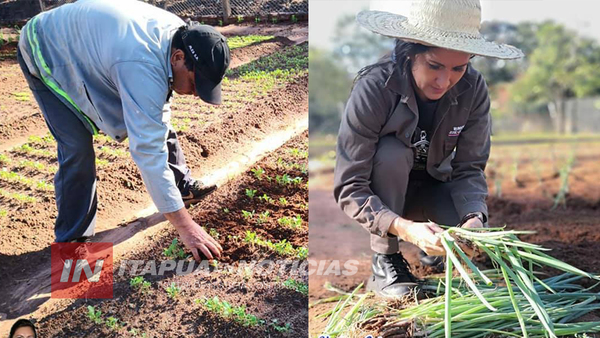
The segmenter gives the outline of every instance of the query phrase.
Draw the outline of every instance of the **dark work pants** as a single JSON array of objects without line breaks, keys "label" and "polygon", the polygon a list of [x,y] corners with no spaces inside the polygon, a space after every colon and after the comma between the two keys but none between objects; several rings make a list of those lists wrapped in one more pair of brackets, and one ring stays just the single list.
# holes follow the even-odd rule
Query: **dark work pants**
[{"label": "dark work pants", "polygon": [[[409,174],[413,166],[414,160],[413,150],[392,135],[383,137],[379,140],[376,153],[373,162],[373,170],[371,176],[371,189],[391,210],[409,220],[423,222],[430,220],[438,224],[447,225],[457,225],[460,219],[451,197],[452,182],[445,183],[437,180],[428,175],[423,179],[409,179]],[[371,233],[371,249],[377,253],[390,254],[399,252],[399,239],[395,237],[380,237]]]},{"label": "dark work pants", "polygon": [[[77,114],[64,99],[56,95],[39,79],[31,75],[18,49],[17,57],[22,70],[30,88],[41,110],[49,129],[57,143],[58,161],[59,167],[54,180],[56,199],[58,214],[55,225],[56,242],[65,242],[84,236],[93,236],[95,232],[97,205],[95,157],[92,134],[75,114]],[[184,196],[188,194],[190,185],[193,181],[190,170],[186,165],[182,150],[178,142],[175,131],[170,130],[167,138],[168,158],[169,166],[174,173],[177,186]]]}]

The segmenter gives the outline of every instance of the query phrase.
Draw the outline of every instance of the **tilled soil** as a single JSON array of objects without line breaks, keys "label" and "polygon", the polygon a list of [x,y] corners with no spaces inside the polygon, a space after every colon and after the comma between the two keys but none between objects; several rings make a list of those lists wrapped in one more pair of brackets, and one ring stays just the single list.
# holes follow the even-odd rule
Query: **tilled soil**
[{"label": "tilled soil", "polygon": [[[126,273],[121,277],[115,274],[114,299],[106,301],[98,300],[79,300],[63,310],[46,315],[38,321],[40,336],[99,337],[121,337],[135,331],[148,337],[188,336],[203,337],[305,337],[307,333],[308,319],[306,295],[285,287],[282,282],[291,279],[304,283],[308,281],[306,260],[298,260],[294,257],[282,255],[244,242],[246,231],[254,231],[263,238],[275,242],[287,239],[294,247],[308,246],[308,222],[307,157],[293,152],[293,148],[307,153],[308,132],[304,132],[258,163],[253,168],[261,168],[266,172],[260,181],[251,170],[223,186],[189,211],[197,223],[218,233],[218,240],[224,248],[224,256],[216,267],[211,268],[212,272],[184,275],[145,276],[153,284],[148,292],[134,291],[129,285],[130,276]],[[245,326],[231,317],[223,318],[193,300],[216,297],[229,302],[233,306],[244,306],[247,314],[251,314],[265,322],[256,326]],[[165,259],[163,251],[177,235],[175,229],[169,228],[156,236],[154,241],[141,250],[132,253],[128,259]],[[111,329],[102,324],[95,324],[87,317],[88,305],[94,306],[106,318],[113,316],[122,324],[116,329]],[[267,259],[274,261],[270,273],[258,268],[246,270],[241,274],[226,271],[225,266],[239,269],[239,262],[263,262]],[[285,215],[290,217],[301,216],[302,224],[296,229],[286,228],[276,221]],[[286,175],[293,177],[301,177],[301,183],[283,185],[276,182],[276,177]],[[170,298],[163,288],[174,283],[182,289],[181,294],[174,299]],[[255,214],[253,220],[244,219],[241,210],[253,210]],[[267,220],[259,223],[257,215],[266,211],[270,213]],[[246,195],[246,189],[257,190],[256,196],[251,198]],[[274,200],[269,202],[257,198],[264,194]],[[289,330],[278,331],[275,325],[280,328],[289,324]],[[279,198],[285,198],[288,203],[282,204]],[[293,271],[294,264],[298,269]]]}]

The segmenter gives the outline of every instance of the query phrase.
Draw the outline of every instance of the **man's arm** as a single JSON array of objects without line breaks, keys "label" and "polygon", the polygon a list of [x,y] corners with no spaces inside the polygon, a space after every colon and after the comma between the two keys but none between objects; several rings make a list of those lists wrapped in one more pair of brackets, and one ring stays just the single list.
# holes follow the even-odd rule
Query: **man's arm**
[{"label": "man's arm", "polygon": [[128,132],[130,152],[141,173],[144,183],[158,210],[165,215],[178,231],[186,247],[192,251],[195,259],[199,260],[200,256],[195,249],[200,249],[210,260],[215,256],[220,257],[222,249],[218,243],[193,221],[184,206],[181,195],[175,183],[174,173],[168,166],[167,137],[169,116],[163,110],[168,90],[166,75],[163,69],[149,63],[139,62],[122,62],[114,65],[111,69],[111,76],[118,89],[122,102],[124,119]]}]

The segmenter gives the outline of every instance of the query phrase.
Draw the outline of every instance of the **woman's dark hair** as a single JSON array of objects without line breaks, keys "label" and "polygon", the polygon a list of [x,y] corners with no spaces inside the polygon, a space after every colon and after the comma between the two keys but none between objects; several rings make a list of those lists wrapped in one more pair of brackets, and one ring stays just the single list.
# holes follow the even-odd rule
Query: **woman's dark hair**
[{"label": "woman's dark hair", "polygon": [[194,69],[194,59],[190,56],[185,47],[182,37],[182,33],[186,30],[186,26],[182,26],[177,30],[172,39],[171,49],[175,48],[179,49],[183,51],[185,56],[185,65],[188,70],[191,71]]},{"label": "woman's dark hair", "polygon": [[404,76],[407,73],[411,65],[410,59],[414,59],[414,56],[425,52],[434,47],[426,46],[418,43],[408,42],[399,39],[395,39],[395,45],[393,50],[385,54],[375,63],[361,69],[358,73],[354,81],[355,82],[363,75],[373,68],[384,63],[392,61],[398,65]]},{"label": "woman's dark hair", "polygon": [[396,39],[396,41],[394,49],[391,53],[391,57],[394,62],[398,64],[400,68],[403,73],[403,75],[407,73],[411,66],[411,60],[413,60],[416,55],[424,53],[434,47],[423,45],[418,43],[408,42]]},{"label": "woman's dark hair", "polygon": [[34,338],[37,338],[37,333],[34,325],[30,320],[26,319],[18,319],[13,325],[10,332],[9,338],[13,338],[15,333],[19,328],[24,327],[29,327],[33,330],[34,334]]}]

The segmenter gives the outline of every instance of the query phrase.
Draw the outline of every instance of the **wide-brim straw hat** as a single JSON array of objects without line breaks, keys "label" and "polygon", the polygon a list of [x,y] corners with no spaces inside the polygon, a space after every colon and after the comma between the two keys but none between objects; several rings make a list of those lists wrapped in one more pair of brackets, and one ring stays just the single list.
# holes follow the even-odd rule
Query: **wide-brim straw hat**
[{"label": "wide-brim straw hat", "polygon": [[492,42],[484,39],[479,32],[481,21],[481,8],[479,0],[416,0],[412,3],[409,17],[388,12],[371,10],[358,13],[357,22],[362,26],[378,34],[407,41],[464,52],[476,55],[501,59],[516,59],[524,56],[523,52],[514,46]]}]

